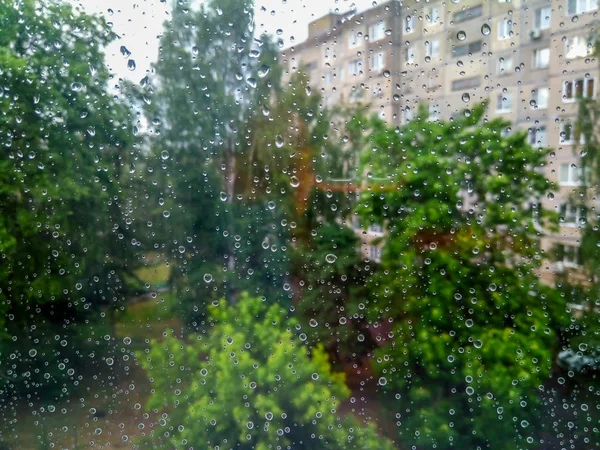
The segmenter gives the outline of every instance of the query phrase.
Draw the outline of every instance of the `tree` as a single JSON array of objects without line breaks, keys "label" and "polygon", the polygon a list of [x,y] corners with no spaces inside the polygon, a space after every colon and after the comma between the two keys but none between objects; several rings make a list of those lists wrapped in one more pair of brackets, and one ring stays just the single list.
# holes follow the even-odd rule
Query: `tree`
[{"label": "tree", "polygon": [[341,362],[348,361],[358,361],[376,347],[368,328],[369,323],[364,311],[363,301],[366,297],[365,282],[370,273],[368,265],[364,265],[360,252],[360,242],[354,231],[345,225],[326,223],[314,231],[310,244],[299,246],[296,252],[301,261],[302,279],[305,284],[300,296],[299,310],[305,325],[315,324],[309,335],[310,340],[325,347],[334,360]]},{"label": "tree", "polygon": [[0,6],[0,20],[3,31],[0,37],[0,142],[4,149],[0,156],[0,251],[3,268],[0,275],[0,303],[6,314],[4,340],[0,347],[2,366],[0,376],[9,389],[26,389],[42,395],[50,385],[62,386],[62,396],[79,376],[77,369],[102,347],[103,340],[92,327],[103,322],[97,307],[121,305],[126,289],[124,278],[135,267],[131,263],[134,251],[125,217],[123,165],[127,163],[133,141],[130,129],[131,120],[128,108],[108,92],[109,73],[101,49],[116,37],[102,19],[79,12],[66,3],[27,0],[3,2]]},{"label": "tree", "polygon": [[308,449],[393,449],[392,444],[376,435],[372,427],[361,427],[353,417],[340,417],[337,409],[340,403],[349,393],[344,384],[343,375],[331,373],[326,354],[319,347],[310,354],[302,342],[303,334],[296,336],[297,323],[277,305],[269,305],[263,300],[242,295],[235,307],[222,302],[210,308],[211,329],[208,335],[190,336],[186,343],[171,336],[161,342],[153,341],[149,355],[140,354],[139,358],[153,381],[154,393],[147,407],[168,410],[166,423],[157,433],[164,441],[165,448],[193,448],[256,449],[281,448]]},{"label": "tree", "polygon": [[[278,192],[256,195],[262,184],[254,182],[255,146],[258,134],[268,135],[269,129],[258,130],[252,126],[270,102],[271,92],[279,88],[281,72],[274,43],[266,37],[254,35],[254,2],[247,0],[208,1],[201,4],[186,1],[174,3],[171,21],[165,25],[160,57],[155,66],[156,76],[146,88],[152,101],[147,110],[148,121],[154,124],[153,154],[164,174],[161,197],[153,200],[164,205],[154,223],[168,233],[167,248],[176,264],[173,280],[181,302],[181,313],[192,326],[201,327],[206,311],[206,304],[197,304],[198,298],[211,302],[224,296],[233,302],[241,290],[253,285],[259,288],[257,293],[279,295],[287,272],[285,251],[286,231],[281,222],[284,218],[276,203]],[[271,175],[261,168],[261,181]]]},{"label": "tree", "polygon": [[424,448],[529,448],[539,444],[539,433],[543,428],[540,389],[550,374],[558,347],[558,333],[568,320],[563,299],[551,288],[541,284],[534,270],[543,258],[539,245],[539,224],[551,222],[552,214],[535,206],[539,198],[548,193],[552,185],[537,168],[543,167],[549,149],[531,148],[523,131],[504,135],[509,123],[500,119],[487,120],[485,105],[480,105],[447,122],[430,122],[423,107],[417,119],[396,130],[373,117],[366,131],[367,144],[361,158],[364,188],[357,208],[364,223],[385,223],[387,228],[381,267],[369,283],[371,293],[367,307],[373,321],[385,320],[393,324],[393,337],[376,352],[375,364],[383,387],[395,401],[389,405],[399,416],[400,441]]}]

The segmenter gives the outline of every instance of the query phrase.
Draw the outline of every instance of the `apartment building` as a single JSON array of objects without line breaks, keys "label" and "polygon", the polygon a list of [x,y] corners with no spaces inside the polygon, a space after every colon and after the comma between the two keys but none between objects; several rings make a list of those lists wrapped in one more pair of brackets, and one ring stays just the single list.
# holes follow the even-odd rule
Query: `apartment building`
[{"label": "apartment building", "polygon": [[[559,245],[564,256],[562,264],[550,265],[543,270],[542,276],[551,278],[557,270],[577,266],[580,229],[586,212],[569,203],[569,196],[581,182],[582,171],[575,149],[580,139],[573,126],[577,113],[577,97],[596,97],[599,78],[598,61],[592,57],[591,35],[595,28],[598,14],[598,0],[465,0],[459,2],[406,0],[402,2],[393,0],[361,12],[331,13],[310,23],[308,39],[282,52],[281,59],[289,74],[303,66],[310,74],[313,87],[321,90],[326,106],[356,102],[368,103],[373,111],[390,123],[402,124],[413,119],[419,104],[427,104],[430,119],[446,119],[464,108],[484,100],[489,100],[489,118],[500,116],[510,121],[515,129],[527,129],[531,145],[548,146],[555,149],[546,165],[547,176],[560,187],[554,197],[544,199],[543,207],[558,211],[561,216],[561,228],[542,242],[546,252]],[[368,248],[367,253],[377,252]]]}]

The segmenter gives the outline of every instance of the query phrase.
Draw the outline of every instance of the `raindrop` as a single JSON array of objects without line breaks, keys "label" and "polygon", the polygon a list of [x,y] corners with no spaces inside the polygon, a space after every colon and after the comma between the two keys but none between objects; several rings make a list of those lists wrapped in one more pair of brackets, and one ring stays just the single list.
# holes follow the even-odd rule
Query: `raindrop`
[{"label": "raindrop", "polygon": [[29,352],[29,356],[31,357],[35,357],[37,354],[37,350],[35,349],[31,349]]},{"label": "raindrop", "polygon": [[384,377],[380,377],[378,381],[378,384],[381,386],[383,386],[387,384],[387,379]]},{"label": "raindrop", "polygon": [[226,193],[222,191],[220,193],[220,200],[225,202],[228,198],[228,197],[227,193]]},{"label": "raindrop", "polygon": [[262,65],[259,70],[258,73],[258,74],[260,78],[264,78],[269,72],[270,71],[270,67],[266,65]]},{"label": "raindrop", "polygon": [[487,24],[483,24],[481,28],[481,33],[486,36],[490,34],[491,33],[491,29],[489,25]]},{"label": "raindrop", "polygon": [[170,217],[170,212],[168,210],[164,210],[163,213],[163,217],[167,218]]},{"label": "raindrop", "polygon": [[314,319],[310,319],[309,322],[310,327],[314,328],[318,326],[318,322]]},{"label": "raindrop", "polygon": [[389,70],[385,70],[383,71],[383,75],[385,78],[389,78],[391,75],[390,71]]},{"label": "raindrop", "polygon": [[121,46],[120,49],[120,53],[126,58],[128,58],[131,54],[131,53],[127,48],[126,46]]},{"label": "raindrop", "polygon": [[203,277],[204,282],[209,283],[211,283],[213,280],[212,274],[206,273]]},{"label": "raindrop", "polygon": [[327,263],[332,264],[337,260],[337,256],[331,253],[326,255],[325,259]]},{"label": "raindrop", "polygon": [[466,93],[463,93],[461,98],[464,103],[469,103],[470,101],[470,94]]},{"label": "raindrop", "polygon": [[251,77],[246,80],[246,81],[249,86],[253,88],[256,88],[257,86],[257,80],[255,78]]},{"label": "raindrop", "polygon": [[161,158],[162,160],[166,160],[169,159],[169,153],[165,150],[164,149],[161,153]]},{"label": "raindrop", "polygon": [[460,41],[464,41],[466,38],[467,37],[466,32],[462,31],[459,31],[457,34],[457,39]]},{"label": "raindrop", "polygon": [[275,144],[277,148],[281,148],[284,146],[285,142],[282,136],[281,135],[277,135],[275,138]]},{"label": "raindrop", "polygon": [[295,188],[297,188],[298,187],[300,183],[298,178],[296,176],[292,176],[290,180],[290,185]]},{"label": "raindrop", "polygon": [[109,357],[110,358],[106,358],[106,364],[110,366],[112,366],[114,363],[114,359]]},{"label": "raindrop", "polygon": [[134,71],[136,68],[136,64],[135,60],[131,59],[129,59],[127,64],[127,68],[131,71]]}]

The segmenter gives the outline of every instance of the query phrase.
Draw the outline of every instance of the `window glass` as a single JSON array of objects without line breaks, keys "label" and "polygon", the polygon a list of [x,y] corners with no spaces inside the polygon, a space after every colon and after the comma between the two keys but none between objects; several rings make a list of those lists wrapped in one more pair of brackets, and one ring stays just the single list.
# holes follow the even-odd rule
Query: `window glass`
[{"label": "window glass", "polygon": [[532,102],[531,107],[538,109],[544,109],[548,108],[549,95],[549,88],[545,87],[541,87],[532,91]]},{"label": "window glass", "polygon": [[534,24],[536,28],[542,30],[550,28],[551,24],[551,20],[552,8],[548,6],[547,7],[543,7],[535,9],[535,15]]},{"label": "window glass", "polygon": [[598,0],[159,0],[2,0],[0,10],[0,450],[103,449],[196,450],[499,450],[600,449],[600,141],[600,105],[595,81],[600,76]]},{"label": "window glass", "polygon": [[513,30],[513,23],[511,19],[502,18],[498,22],[498,40],[506,40],[511,38],[513,33],[512,28]]},{"label": "window glass", "polygon": [[534,56],[534,68],[547,68],[549,64],[550,58],[550,50],[547,48],[543,48],[539,49],[535,49],[533,54]]}]

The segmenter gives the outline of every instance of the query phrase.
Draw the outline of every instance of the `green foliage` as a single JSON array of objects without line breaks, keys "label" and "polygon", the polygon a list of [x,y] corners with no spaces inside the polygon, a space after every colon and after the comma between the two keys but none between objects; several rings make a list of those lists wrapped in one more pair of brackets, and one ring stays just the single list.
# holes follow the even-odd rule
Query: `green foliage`
[{"label": "green foliage", "polygon": [[[418,119],[396,130],[373,118],[369,125],[361,167],[370,188],[362,193],[358,209],[365,223],[387,223],[387,234],[381,268],[369,284],[371,293],[368,307],[373,321],[393,321],[393,338],[376,353],[376,368],[385,381],[384,389],[397,398],[389,407],[401,414],[400,440],[424,448],[472,448],[492,446],[499,449],[530,448],[539,442],[541,403],[539,388],[549,376],[558,345],[557,332],[566,325],[565,302],[555,291],[541,284],[534,271],[542,257],[535,217],[526,205],[545,195],[552,186],[537,169],[543,166],[549,150],[530,147],[523,132],[502,136],[509,122],[485,119],[485,105],[480,105],[449,122],[429,122],[423,109]],[[549,212],[537,210],[538,221],[543,222],[553,218]],[[377,183],[369,180],[385,179]]]},{"label": "green foliage", "polygon": [[[148,201],[153,210],[148,236],[158,245],[166,245],[173,265],[172,280],[181,303],[180,315],[193,328],[201,327],[207,311],[207,304],[222,297],[234,301],[241,290],[247,289],[275,300],[281,293],[287,271],[285,247],[287,231],[281,223],[285,216],[277,191],[266,181],[272,179],[267,166],[258,166],[257,147],[262,138],[267,139],[267,129],[254,126],[262,123],[263,111],[271,101],[271,95],[279,88],[281,72],[274,43],[266,37],[254,34],[254,7],[251,1],[228,0],[199,3],[185,1],[173,3],[172,18],[166,25],[161,42],[161,57],[155,66],[156,76],[144,90],[152,100],[145,113],[153,126],[152,152],[147,164],[160,168],[154,177],[158,190],[152,190]],[[276,133],[268,136],[273,148]]]},{"label": "green foliage", "polygon": [[360,242],[353,230],[344,225],[332,224],[325,224],[315,230],[309,246],[300,246],[295,250],[302,268],[302,278],[305,283],[301,296],[299,308],[306,329],[311,329],[307,326],[316,321],[318,325],[313,327],[309,336],[311,342],[322,344],[335,359],[343,361],[353,361],[358,360],[374,348],[374,343],[371,339],[363,301],[366,297],[365,282],[369,269],[362,261],[360,253]]},{"label": "green foliage", "polygon": [[40,395],[48,392],[43,387],[72,381],[76,369],[86,362],[90,353],[103,347],[85,332],[98,317],[91,313],[101,307],[119,308],[126,294],[125,275],[133,269],[132,258],[135,250],[125,218],[125,199],[122,188],[127,187],[123,169],[133,145],[128,108],[107,91],[109,76],[101,49],[116,37],[102,19],[82,13],[61,1],[44,2],[25,0],[1,2],[0,7],[0,87],[0,143],[4,149],[0,155],[0,251],[3,267],[0,277],[0,304],[2,320],[6,317],[0,349],[0,378],[9,388],[35,390]]},{"label": "green foliage", "polygon": [[371,427],[360,427],[356,419],[340,417],[337,410],[340,402],[349,395],[342,375],[332,373],[326,354],[319,346],[310,353],[295,334],[296,322],[288,319],[285,311],[258,298],[252,298],[243,294],[234,308],[223,301],[210,307],[211,328],[208,335],[190,336],[185,342],[170,336],[160,342],[154,340],[149,355],[139,354],[138,358],[149,373],[155,390],[148,407],[166,411],[163,425],[152,440],[159,449],[156,438],[162,438],[165,448],[267,449],[272,448],[316,449],[393,449],[391,443],[379,438]]}]

